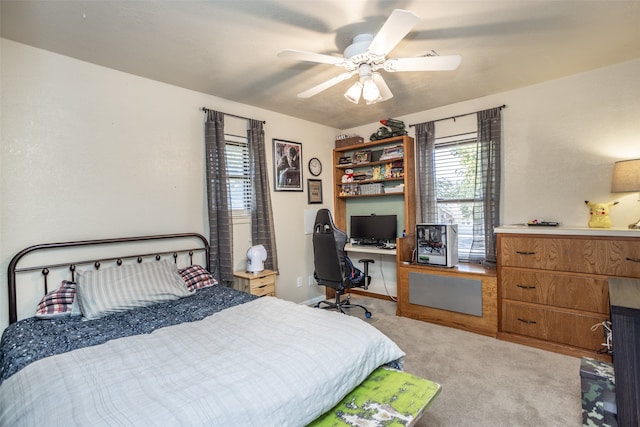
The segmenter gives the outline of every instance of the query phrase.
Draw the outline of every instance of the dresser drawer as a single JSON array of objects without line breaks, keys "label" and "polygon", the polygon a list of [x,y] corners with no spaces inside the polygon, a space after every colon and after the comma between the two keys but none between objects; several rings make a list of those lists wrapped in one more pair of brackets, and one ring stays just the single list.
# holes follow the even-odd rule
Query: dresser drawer
[{"label": "dresser drawer", "polygon": [[540,235],[534,237],[530,236],[501,236],[501,242],[499,255],[502,266],[518,267],[547,270],[630,277],[640,277],[640,239],[622,239],[611,240],[595,237],[584,238],[580,237],[549,237]]},{"label": "dresser drawer", "polygon": [[502,298],[507,299],[586,311],[598,313],[608,314],[609,308],[608,288],[607,279],[603,277],[580,276],[569,274],[540,272],[514,269],[505,267],[501,271],[501,284]]},{"label": "dresser drawer", "polygon": [[609,316],[588,315],[521,304],[503,301],[501,327],[503,331],[577,347],[592,351],[596,351],[600,349],[604,340],[603,332],[601,327],[591,331],[593,326],[600,323]]},{"label": "dresser drawer", "polygon": [[263,277],[251,280],[250,291],[251,294],[259,296],[271,295],[275,295],[275,275],[271,275],[269,276]]},{"label": "dresser drawer", "polygon": [[609,270],[608,274],[612,276],[629,277],[640,278],[640,243],[639,239],[635,239],[635,241],[630,240],[610,241],[608,254],[609,256]]}]

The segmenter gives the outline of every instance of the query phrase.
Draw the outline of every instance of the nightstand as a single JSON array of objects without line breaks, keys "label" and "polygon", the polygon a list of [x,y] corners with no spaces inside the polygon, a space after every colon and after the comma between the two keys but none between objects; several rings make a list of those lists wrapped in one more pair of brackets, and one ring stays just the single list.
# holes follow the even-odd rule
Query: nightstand
[{"label": "nightstand", "polygon": [[254,273],[243,271],[238,271],[234,272],[233,288],[245,292],[258,296],[275,296],[276,288],[276,276],[277,272],[266,269],[260,272]]}]

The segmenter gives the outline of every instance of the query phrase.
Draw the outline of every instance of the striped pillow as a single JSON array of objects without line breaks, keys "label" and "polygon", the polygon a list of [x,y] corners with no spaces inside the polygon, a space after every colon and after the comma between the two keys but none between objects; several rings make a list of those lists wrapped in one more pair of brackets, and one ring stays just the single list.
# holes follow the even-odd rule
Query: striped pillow
[{"label": "striped pillow", "polygon": [[41,300],[37,307],[35,315],[36,318],[46,319],[59,317],[63,317],[81,314],[78,306],[77,299],[75,299],[76,291],[76,284],[67,280],[63,280],[59,288],[46,294]]},{"label": "striped pillow", "polygon": [[194,294],[187,288],[178,271],[176,265],[166,260],[161,261],[127,265],[100,270],[86,271],[77,271],[77,293],[82,314],[88,319],[96,319],[109,314],[128,310],[134,308],[152,305],[159,302],[174,300]]},{"label": "striped pillow", "polygon": [[186,284],[189,290],[192,291],[214,285],[218,283],[216,279],[205,269],[198,265],[193,265],[179,270],[180,275]]}]

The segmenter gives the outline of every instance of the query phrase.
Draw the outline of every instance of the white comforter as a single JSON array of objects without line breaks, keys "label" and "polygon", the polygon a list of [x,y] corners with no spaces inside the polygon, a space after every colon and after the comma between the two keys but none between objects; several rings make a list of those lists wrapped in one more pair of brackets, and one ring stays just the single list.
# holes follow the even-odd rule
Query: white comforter
[{"label": "white comforter", "polygon": [[0,388],[0,426],[178,426],[303,426],[331,408],[378,366],[403,357],[404,353],[378,330],[357,318],[307,307],[271,297],[266,297],[219,312],[201,321],[159,329],[152,334],[118,339],[101,345],[82,349],[34,362],[5,381]]}]

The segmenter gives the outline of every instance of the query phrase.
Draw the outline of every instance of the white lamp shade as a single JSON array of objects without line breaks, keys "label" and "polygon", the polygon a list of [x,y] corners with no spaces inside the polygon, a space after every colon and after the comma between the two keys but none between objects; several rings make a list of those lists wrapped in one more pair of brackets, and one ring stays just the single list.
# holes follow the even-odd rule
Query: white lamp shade
[{"label": "white lamp shade", "polygon": [[380,90],[375,83],[372,78],[367,78],[364,82],[362,93],[363,91],[363,97],[367,104],[372,104],[377,102],[381,100],[382,98],[380,94]]},{"label": "white lamp shade", "polygon": [[634,159],[632,160],[619,161],[614,164],[611,192],[615,193],[640,191],[640,159]]},{"label": "white lamp shade", "polygon": [[344,95],[346,99],[353,103],[358,104],[362,91],[362,84],[358,81],[352,85],[347,91]]}]

